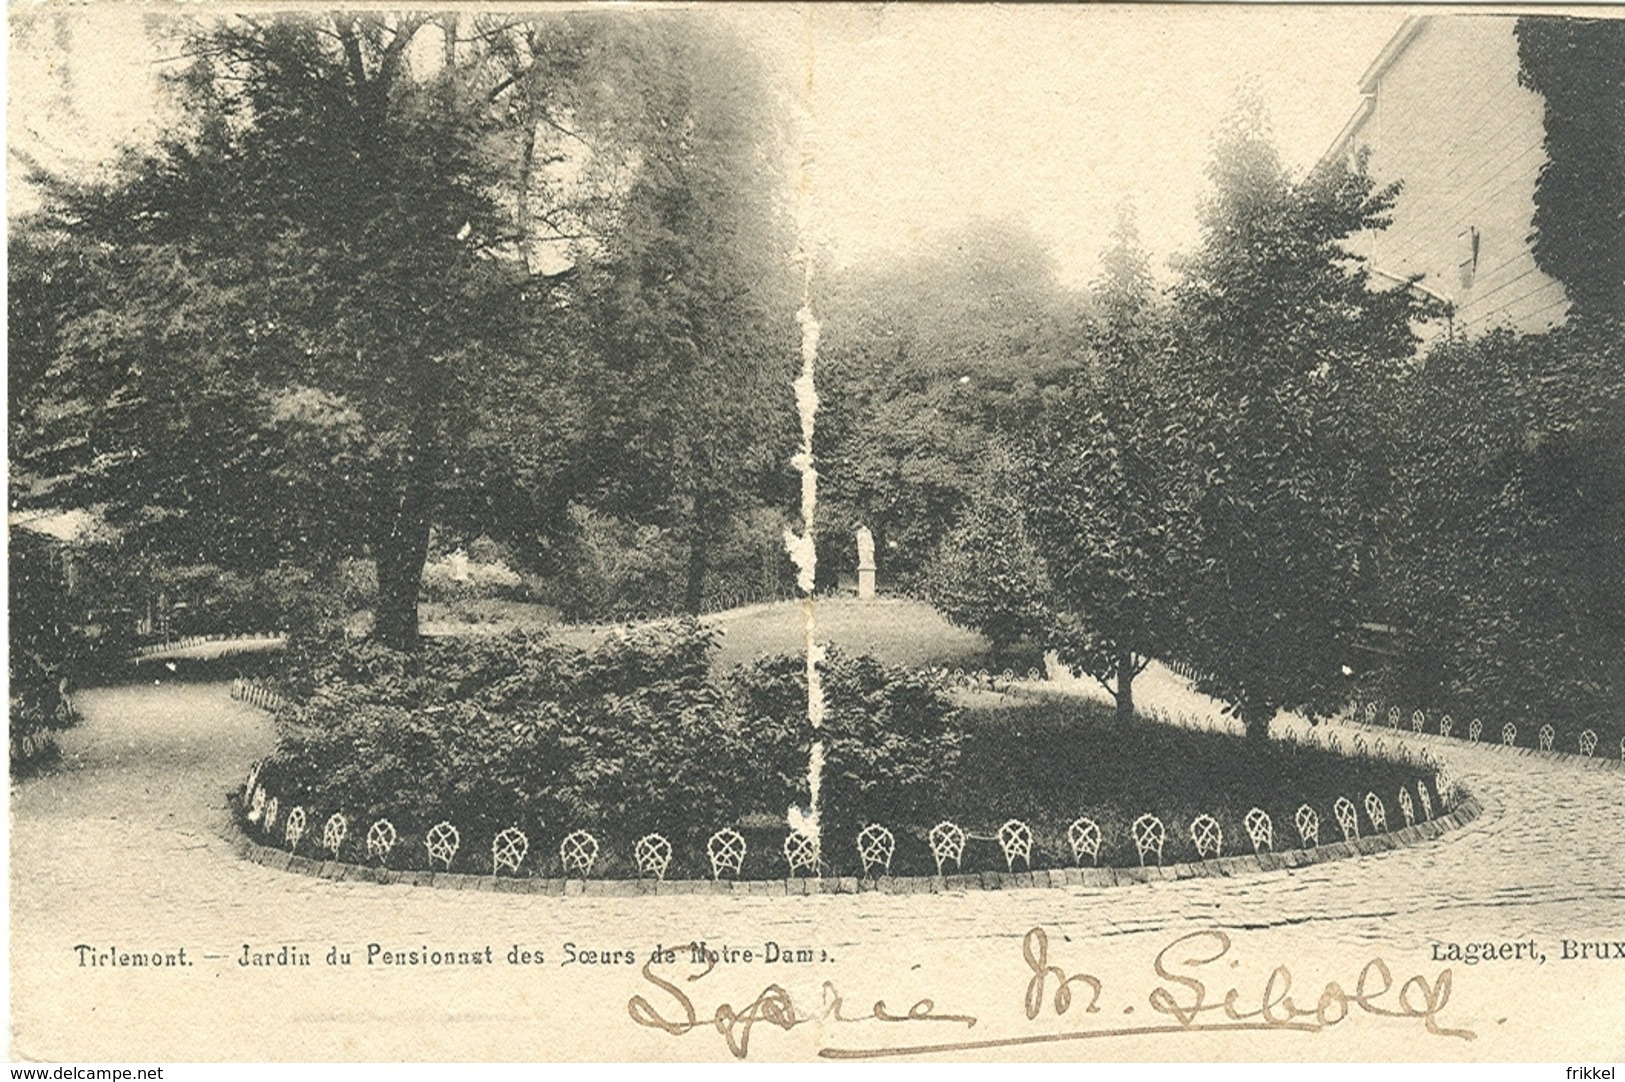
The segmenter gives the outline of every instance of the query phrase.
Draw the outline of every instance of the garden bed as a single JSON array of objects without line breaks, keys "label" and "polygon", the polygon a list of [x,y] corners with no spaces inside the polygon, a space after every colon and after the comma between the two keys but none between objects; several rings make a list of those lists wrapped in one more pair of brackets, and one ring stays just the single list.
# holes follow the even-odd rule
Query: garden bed
[{"label": "garden bed", "polygon": [[1298,848],[1304,843],[1295,825],[1298,810],[1306,805],[1315,811],[1322,843],[1343,839],[1333,807],[1340,796],[1355,805],[1362,833],[1374,832],[1364,804],[1367,793],[1377,794],[1389,829],[1405,825],[1398,792],[1406,790],[1418,821],[1425,818],[1417,785],[1424,785],[1435,816],[1445,809],[1433,767],[1379,755],[1373,743],[1364,753],[1338,751],[1317,740],[1252,740],[1236,733],[1143,719],[1127,730],[1117,724],[1112,705],[1053,694],[1010,707],[967,711],[961,721],[966,733],[961,762],[968,780],[954,807],[964,823],[997,824],[1012,816],[1024,819],[1034,831],[1033,867],[1064,867],[1074,862],[1067,829],[1080,816],[1093,820],[1101,830],[1100,864],[1124,867],[1140,864],[1131,827],[1142,814],[1154,814],[1166,828],[1163,862],[1200,860],[1189,826],[1200,816],[1209,816],[1220,826],[1224,854],[1254,852],[1246,825],[1247,814],[1257,807],[1269,817],[1275,849]]},{"label": "garden bed", "polygon": [[[638,839],[657,833],[670,844],[668,879],[713,877],[708,841],[720,830],[736,831],[744,851],[737,878],[775,881],[786,876],[787,809],[808,806],[806,763],[813,732],[806,720],[803,662],[795,657],[769,658],[716,675],[714,633],[690,621],[615,636],[586,650],[527,634],[428,644],[418,658],[344,641],[295,647],[280,681],[279,749],[243,787],[242,822],[250,838],[312,857],[396,869],[551,879],[584,873],[565,864],[560,842],[581,830],[591,835],[591,878],[633,878],[655,874],[634,856]],[[1311,808],[1321,844],[1344,840],[1335,805],[1343,797],[1364,835],[1407,826],[1402,802],[1421,823],[1447,810],[1433,767],[1372,753],[1345,755],[1314,743],[1260,741],[1146,721],[1124,729],[1101,704],[1060,696],[1007,700],[1005,707],[958,709],[943,679],[834,652],[825,668],[822,875],[930,876],[939,872],[931,829],[948,820],[967,834],[957,864],[949,856],[940,871],[970,873],[1158,863],[1159,855],[1136,844],[1134,821],[1150,815],[1163,827],[1162,864],[1252,852],[1265,816],[1273,850],[1303,848],[1298,811]],[[860,860],[857,833],[873,822],[890,832],[890,862]],[[1032,833],[1026,860],[1000,843],[1000,828],[1015,819]],[[455,829],[456,848],[432,862],[424,840],[442,822]],[[522,836],[523,858],[499,861],[492,841],[512,827]],[[1075,848],[1081,818],[1099,830],[1098,850]],[[369,829],[387,819],[391,846],[368,845]],[[1203,815],[1210,849],[1199,851],[1191,827]],[[296,806],[302,815],[290,847],[287,817]]]}]

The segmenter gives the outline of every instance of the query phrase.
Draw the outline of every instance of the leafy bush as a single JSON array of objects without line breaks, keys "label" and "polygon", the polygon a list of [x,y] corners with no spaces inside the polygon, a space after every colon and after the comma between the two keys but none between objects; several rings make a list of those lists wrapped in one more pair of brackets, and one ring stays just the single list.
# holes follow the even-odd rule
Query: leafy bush
[{"label": "leafy bush", "polygon": [[1625,637],[1625,577],[1617,551],[1625,528],[1625,326],[1576,322],[1546,335],[1491,334],[1438,347],[1416,376],[1398,434],[1397,495],[1391,514],[1391,559],[1382,569],[1386,622],[1398,626],[1397,660],[1361,684],[1366,695],[1531,727],[1547,721],[1569,731],[1606,726],[1625,702],[1625,667],[1618,645]]},{"label": "leafy bush", "polygon": [[831,650],[819,671],[826,709],[821,729],[815,732],[807,714],[807,682],[804,658],[770,657],[737,669],[730,679],[749,721],[751,741],[760,761],[763,787],[758,801],[770,811],[809,806],[808,756],[815,737],[825,744],[821,789],[822,823],[828,837],[851,837],[868,822],[917,822],[939,813],[955,778],[962,739],[953,705],[931,677],[886,666],[874,659]]},{"label": "leafy bush", "polygon": [[[443,818],[457,824],[466,841],[459,865],[489,871],[488,838],[510,824],[525,830],[547,868],[553,843],[567,831],[584,827],[627,848],[641,834],[658,830],[683,851],[696,854],[711,831],[751,816],[780,817],[791,803],[807,805],[806,767],[810,736],[801,659],[768,659],[721,678],[710,675],[717,630],[689,619],[624,630],[584,652],[536,634],[430,641],[415,657],[363,641],[297,639],[280,682],[292,703],[279,717],[283,738],[262,776],[284,801],[303,805],[319,818],[339,809],[363,822],[385,815],[414,838]],[[959,745],[950,705],[928,680],[861,658],[835,655],[823,670],[828,704],[824,801],[828,823],[844,832],[871,820],[929,814],[948,782]]]},{"label": "leafy bush", "polygon": [[183,624],[172,629],[178,634],[229,634],[277,630],[341,621],[351,611],[358,596],[366,593],[365,579],[354,569],[326,574],[296,565],[280,564],[258,573],[221,572],[211,567],[202,568],[191,592],[191,610]]},{"label": "leafy bush", "polygon": [[[100,545],[76,551],[77,588],[78,612],[100,629],[102,652],[116,656],[141,643],[136,624],[145,614],[154,617],[149,636],[234,635],[341,623],[350,614],[371,604],[377,588],[371,561],[344,560],[328,565],[277,564],[255,571],[225,569],[214,564],[166,565],[151,554],[112,545]],[[72,598],[63,599],[65,613],[76,610]]]},{"label": "leafy bush", "polygon": [[422,573],[421,596],[426,600],[443,602],[476,598],[524,599],[527,593],[523,578],[499,557],[481,561],[469,556],[463,569],[463,578],[456,577],[458,569],[452,556],[426,563]]},{"label": "leafy bush", "polygon": [[632,619],[648,615],[673,612],[680,608],[685,556],[673,532],[653,525],[638,525],[574,504],[570,510],[575,538],[567,563],[549,600],[558,605],[566,619],[573,621]]},{"label": "leafy bush", "polygon": [[979,488],[958,525],[947,536],[919,582],[922,594],[957,625],[980,631],[989,638],[996,656],[1005,656],[1024,638],[1039,640],[1054,627],[1051,584],[1046,566],[1028,532],[1019,497],[999,485],[1006,479],[995,474]]},{"label": "leafy bush", "polygon": [[82,628],[67,615],[72,608],[62,554],[52,543],[20,529],[10,533],[8,657],[9,683],[9,729],[12,773],[17,776],[55,756],[55,741],[44,734],[73,724],[74,716],[69,689],[85,670],[86,643]]},{"label": "leafy bush", "polygon": [[[684,612],[689,553],[686,540],[679,530],[631,521],[574,504],[570,511],[574,537],[560,554],[561,573],[533,589],[534,599],[557,606],[564,618],[573,622],[618,621],[659,617]],[[779,511],[760,509],[734,515],[719,525],[706,544],[707,567],[700,600],[703,611],[715,611],[753,602],[784,599],[795,595],[795,571],[781,542],[786,520]]]},{"label": "leafy bush", "polygon": [[12,650],[10,658],[9,672],[10,725],[13,738],[38,728],[59,726],[67,719],[61,676],[57,670],[36,654],[27,650]]}]

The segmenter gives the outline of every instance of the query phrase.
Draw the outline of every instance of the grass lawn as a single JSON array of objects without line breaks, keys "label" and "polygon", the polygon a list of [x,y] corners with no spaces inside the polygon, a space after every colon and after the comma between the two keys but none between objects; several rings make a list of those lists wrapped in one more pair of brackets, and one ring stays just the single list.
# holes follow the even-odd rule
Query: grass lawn
[{"label": "grass lawn", "polygon": [[[999,670],[1011,666],[1023,671],[1040,663],[1037,658],[993,659],[988,641],[978,633],[957,627],[924,602],[891,598],[863,601],[850,597],[819,598],[815,605],[818,639],[849,653],[872,655],[889,664],[910,668],[933,667]],[[586,648],[609,632],[609,625],[560,625],[555,612],[544,606],[494,600],[446,605],[426,602],[419,610],[426,634],[490,634],[515,629],[545,629],[571,645]],[[803,609],[799,601],[748,606],[702,617],[723,631],[716,664],[723,669],[766,655],[801,653],[804,648]]]},{"label": "grass lawn", "polygon": [[[889,664],[908,668],[945,667],[983,668],[989,657],[989,643],[981,634],[956,627],[929,605],[914,600],[833,598],[815,602],[816,633],[819,640],[852,654],[869,654]],[[803,606],[790,602],[737,609],[708,618],[724,630],[717,664],[726,667],[771,654],[799,654],[804,648]]]}]

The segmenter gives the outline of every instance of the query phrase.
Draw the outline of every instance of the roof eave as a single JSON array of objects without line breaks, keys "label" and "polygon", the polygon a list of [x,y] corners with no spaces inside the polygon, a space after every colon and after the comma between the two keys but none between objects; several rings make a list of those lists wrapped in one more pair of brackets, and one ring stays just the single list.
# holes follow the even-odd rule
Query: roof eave
[{"label": "roof eave", "polygon": [[1322,155],[1320,161],[1323,164],[1345,154],[1355,135],[1375,108],[1375,97],[1367,94],[1362,100],[1360,104],[1329,147]]},{"label": "roof eave", "polygon": [[1378,83],[1385,72],[1404,51],[1413,39],[1433,16],[1421,15],[1411,15],[1406,17],[1398,29],[1368,67],[1359,82],[1360,93],[1369,95],[1374,94]]}]

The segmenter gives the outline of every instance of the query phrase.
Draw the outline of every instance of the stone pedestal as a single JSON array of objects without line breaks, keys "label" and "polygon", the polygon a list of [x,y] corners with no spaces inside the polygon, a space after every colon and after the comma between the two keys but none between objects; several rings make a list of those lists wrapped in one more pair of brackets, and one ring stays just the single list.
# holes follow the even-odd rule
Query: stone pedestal
[{"label": "stone pedestal", "polygon": [[871,531],[866,527],[861,527],[855,532],[858,551],[858,598],[863,599],[873,599],[875,595],[875,584],[876,566],[874,554],[874,541]]}]

